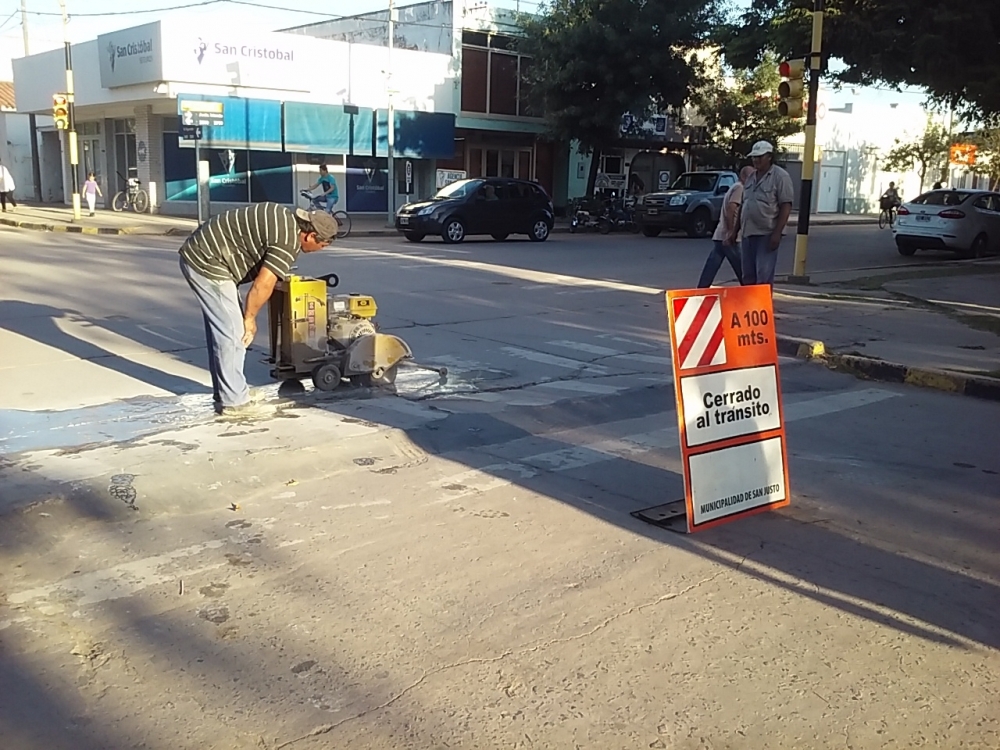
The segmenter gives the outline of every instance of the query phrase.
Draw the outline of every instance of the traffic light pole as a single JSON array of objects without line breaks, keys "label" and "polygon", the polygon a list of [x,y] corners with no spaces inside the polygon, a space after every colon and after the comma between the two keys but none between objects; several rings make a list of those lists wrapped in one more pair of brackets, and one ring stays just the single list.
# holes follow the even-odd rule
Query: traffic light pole
[{"label": "traffic light pole", "polygon": [[822,65],[822,32],[824,12],[824,0],[813,0],[811,52],[809,62],[810,69],[803,163],[793,274],[787,280],[794,283],[809,283],[809,278],[806,273],[809,225],[812,205],[813,183],[815,160],[817,113],[820,77]]},{"label": "traffic light pole", "polygon": [[71,45],[68,35],[68,19],[65,0],[60,0],[59,4],[62,15],[64,34],[66,81],[66,92],[68,107],[68,128],[67,135],[71,169],[73,220],[78,222],[81,217],[81,198],[80,193],[78,141],[76,130],[75,103]]}]

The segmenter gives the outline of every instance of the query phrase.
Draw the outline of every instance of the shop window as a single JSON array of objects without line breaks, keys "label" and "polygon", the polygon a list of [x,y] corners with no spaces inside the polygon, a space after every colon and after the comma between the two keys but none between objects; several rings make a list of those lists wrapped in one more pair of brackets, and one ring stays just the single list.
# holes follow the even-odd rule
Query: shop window
[{"label": "shop window", "polygon": [[534,107],[531,101],[532,87],[529,79],[531,74],[532,62],[531,58],[521,56],[519,60],[520,69],[519,74],[518,105],[518,115],[525,117],[536,117],[540,116]]},{"label": "shop window", "polygon": [[461,105],[462,111],[487,113],[487,85],[489,52],[465,47],[462,53],[462,84]]},{"label": "shop window", "polygon": [[250,183],[250,202],[269,201],[286,204],[293,203],[292,156],[289,154],[275,152],[249,151]]}]

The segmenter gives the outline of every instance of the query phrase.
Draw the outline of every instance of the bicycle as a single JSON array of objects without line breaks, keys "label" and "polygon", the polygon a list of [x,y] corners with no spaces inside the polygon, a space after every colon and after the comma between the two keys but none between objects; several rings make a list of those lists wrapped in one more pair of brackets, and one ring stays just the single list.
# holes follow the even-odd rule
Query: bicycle
[{"label": "bicycle", "polygon": [[145,213],[149,208],[149,197],[147,192],[140,187],[141,183],[138,178],[132,177],[126,180],[127,185],[126,190],[117,192],[114,197],[112,203],[112,207],[115,212],[120,212],[129,207],[137,213]]},{"label": "bicycle", "polygon": [[883,204],[880,212],[878,224],[881,230],[887,226],[892,227],[894,226],[896,214],[896,206],[893,204]]},{"label": "bicycle", "polygon": [[[335,210],[332,215],[338,223],[337,239],[345,238],[350,235],[352,224],[351,219],[348,213],[342,210]],[[312,210],[327,211],[325,196],[321,195],[318,196],[314,195],[307,190],[300,190],[300,196],[309,201],[308,210]]]}]

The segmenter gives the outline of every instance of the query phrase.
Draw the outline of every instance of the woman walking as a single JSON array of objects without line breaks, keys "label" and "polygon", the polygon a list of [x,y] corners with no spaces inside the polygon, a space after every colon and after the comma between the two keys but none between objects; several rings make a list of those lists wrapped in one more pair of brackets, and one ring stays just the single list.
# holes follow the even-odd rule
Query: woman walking
[{"label": "woman walking", "polygon": [[104,197],[96,180],[96,174],[93,172],[89,172],[86,181],[83,186],[81,191],[85,196],[89,210],[89,214],[92,218],[95,214],[96,199],[98,195]]},{"label": "woman walking", "polygon": [[12,175],[8,168],[4,164],[0,163],[0,204],[3,212],[7,212],[7,202],[10,202],[12,209],[17,207],[14,197],[15,183]]}]

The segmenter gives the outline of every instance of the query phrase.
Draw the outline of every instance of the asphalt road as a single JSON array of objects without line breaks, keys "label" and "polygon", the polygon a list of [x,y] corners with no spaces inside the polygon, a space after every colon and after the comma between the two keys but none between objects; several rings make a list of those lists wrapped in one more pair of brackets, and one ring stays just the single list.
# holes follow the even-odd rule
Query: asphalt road
[{"label": "asphalt road", "polygon": [[[555,237],[549,244],[474,242],[457,247],[360,238],[300,261],[303,273],[338,272],[345,290],[375,294],[382,327],[406,338],[419,359],[452,369],[448,384],[415,370],[400,377],[398,396],[350,392],[306,398],[265,423],[226,425],[210,420],[199,317],[178,274],[174,242],[0,233],[0,515],[0,748],[153,748],[812,748],[995,747],[1000,743],[1000,564],[997,547],[1000,406],[939,393],[860,381],[801,362],[781,361],[793,498],[790,507],[688,537],[642,523],[629,514],[683,495],[661,289],[696,279],[707,245],[679,238]],[[812,259],[829,272],[904,262],[874,226],[819,230]],[[258,355],[249,368],[254,381],[268,379]]]}]

